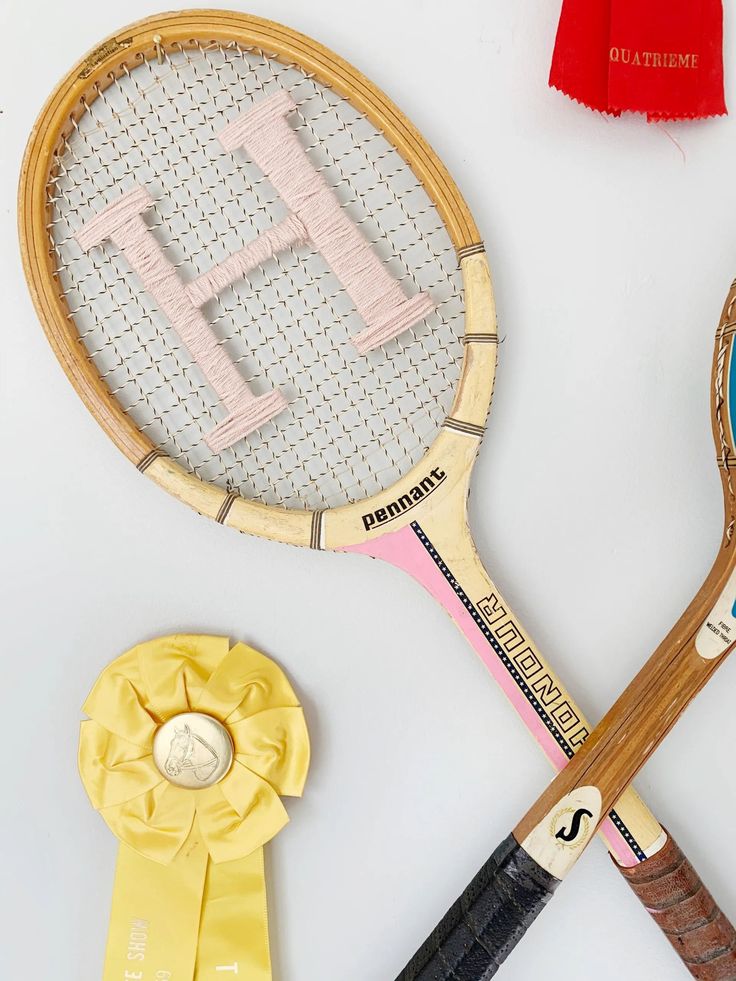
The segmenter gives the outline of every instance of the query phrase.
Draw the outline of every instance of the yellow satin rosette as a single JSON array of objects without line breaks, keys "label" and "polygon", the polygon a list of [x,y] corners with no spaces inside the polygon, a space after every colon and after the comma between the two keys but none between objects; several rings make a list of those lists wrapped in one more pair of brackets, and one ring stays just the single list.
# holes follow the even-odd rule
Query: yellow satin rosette
[{"label": "yellow satin rosette", "polygon": [[117,658],[100,675],[83,707],[89,718],[80,725],[79,770],[91,802],[120,841],[103,981],[203,981],[210,978],[245,977],[250,981],[267,981],[271,977],[263,855],[263,847],[289,820],[279,795],[301,796],[309,764],[309,741],[302,709],[284,673],[273,661],[246,645],[211,636],[175,635],[143,643]]}]

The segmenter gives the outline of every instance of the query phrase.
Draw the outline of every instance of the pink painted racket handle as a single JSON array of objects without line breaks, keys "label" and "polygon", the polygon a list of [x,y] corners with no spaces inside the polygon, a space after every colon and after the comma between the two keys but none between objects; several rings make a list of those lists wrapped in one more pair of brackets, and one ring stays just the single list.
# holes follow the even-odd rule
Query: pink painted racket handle
[{"label": "pink painted racket handle", "polygon": [[721,911],[693,868],[674,840],[668,835],[667,843],[656,854],[635,866],[629,868],[617,867],[659,927],[666,936],[692,976],[700,981],[736,981],[736,931]]}]

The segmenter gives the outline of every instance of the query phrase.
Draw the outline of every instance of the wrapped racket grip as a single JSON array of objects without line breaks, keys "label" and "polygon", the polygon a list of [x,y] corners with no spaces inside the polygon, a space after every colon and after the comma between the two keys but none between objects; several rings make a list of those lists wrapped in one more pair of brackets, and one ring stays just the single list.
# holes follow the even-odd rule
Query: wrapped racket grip
[{"label": "wrapped racket grip", "polygon": [[702,981],[736,981],[736,931],[721,911],[676,843],[669,835],[664,847],[654,855],[633,868],[620,868],[621,872],[657,924],[665,934],[693,977]]},{"label": "wrapped racket grip", "polygon": [[560,881],[538,865],[522,848],[510,834],[479,871],[461,896],[453,905],[395,981],[486,981],[495,975],[499,967],[520,940],[552,895]]}]

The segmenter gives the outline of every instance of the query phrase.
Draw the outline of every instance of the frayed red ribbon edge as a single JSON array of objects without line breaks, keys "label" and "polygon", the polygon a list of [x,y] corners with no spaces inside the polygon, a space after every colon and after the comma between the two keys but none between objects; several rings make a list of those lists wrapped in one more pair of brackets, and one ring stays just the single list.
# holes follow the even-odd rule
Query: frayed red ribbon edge
[{"label": "frayed red ribbon edge", "polygon": [[555,91],[584,108],[602,115],[618,118],[629,112],[646,117],[648,123],[704,120],[728,116],[728,109],[725,101],[722,109],[705,112],[697,112],[670,114],[665,112],[659,113],[641,108],[631,106],[624,108],[618,108],[608,105],[604,107],[592,104],[580,96],[568,91],[550,79],[548,82],[549,88]]}]

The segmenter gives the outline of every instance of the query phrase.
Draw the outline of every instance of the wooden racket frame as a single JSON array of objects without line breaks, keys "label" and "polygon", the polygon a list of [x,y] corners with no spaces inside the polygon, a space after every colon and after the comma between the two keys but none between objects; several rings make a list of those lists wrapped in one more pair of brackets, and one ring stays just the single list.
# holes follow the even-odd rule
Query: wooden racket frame
[{"label": "wooden racket frame", "polygon": [[[494,586],[478,559],[467,526],[467,500],[470,477],[492,397],[497,351],[496,318],[490,275],[478,229],[454,181],[422,136],[381,90],[336,54],[309,38],[276,23],[229,11],[200,10],[158,15],[143,19],[105,39],[71,69],[48,98],[32,131],[23,162],[19,190],[19,229],[23,264],[34,304],[55,354],[79,396],[106,433],[131,462],[166,491],[204,515],[240,531],[295,545],[340,550],[376,542],[385,529],[365,529],[362,515],[385,507],[412,489],[435,468],[442,468],[449,478],[432,498],[421,503],[422,524],[432,528],[436,541],[480,595]],[[53,258],[48,245],[49,206],[47,188],[61,145],[96,94],[142,62],[168,50],[194,49],[210,43],[235,43],[288,63],[294,62],[355,105],[386,136],[421,179],[442,218],[457,253],[463,279],[465,306],[464,355],[458,387],[449,418],[419,463],[388,490],[356,503],[324,511],[291,510],[256,503],[196,478],[155,447],[136,427],[111,395],[83,348],[56,280]],[[631,787],[625,791],[628,828],[651,856],[668,840],[664,832]],[[397,516],[390,527],[396,531],[409,524],[418,511]],[[573,700],[539,654],[540,662],[573,708]],[[536,648],[527,636],[527,647],[537,656]],[[510,623],[523,634],[509,610]]]}]

